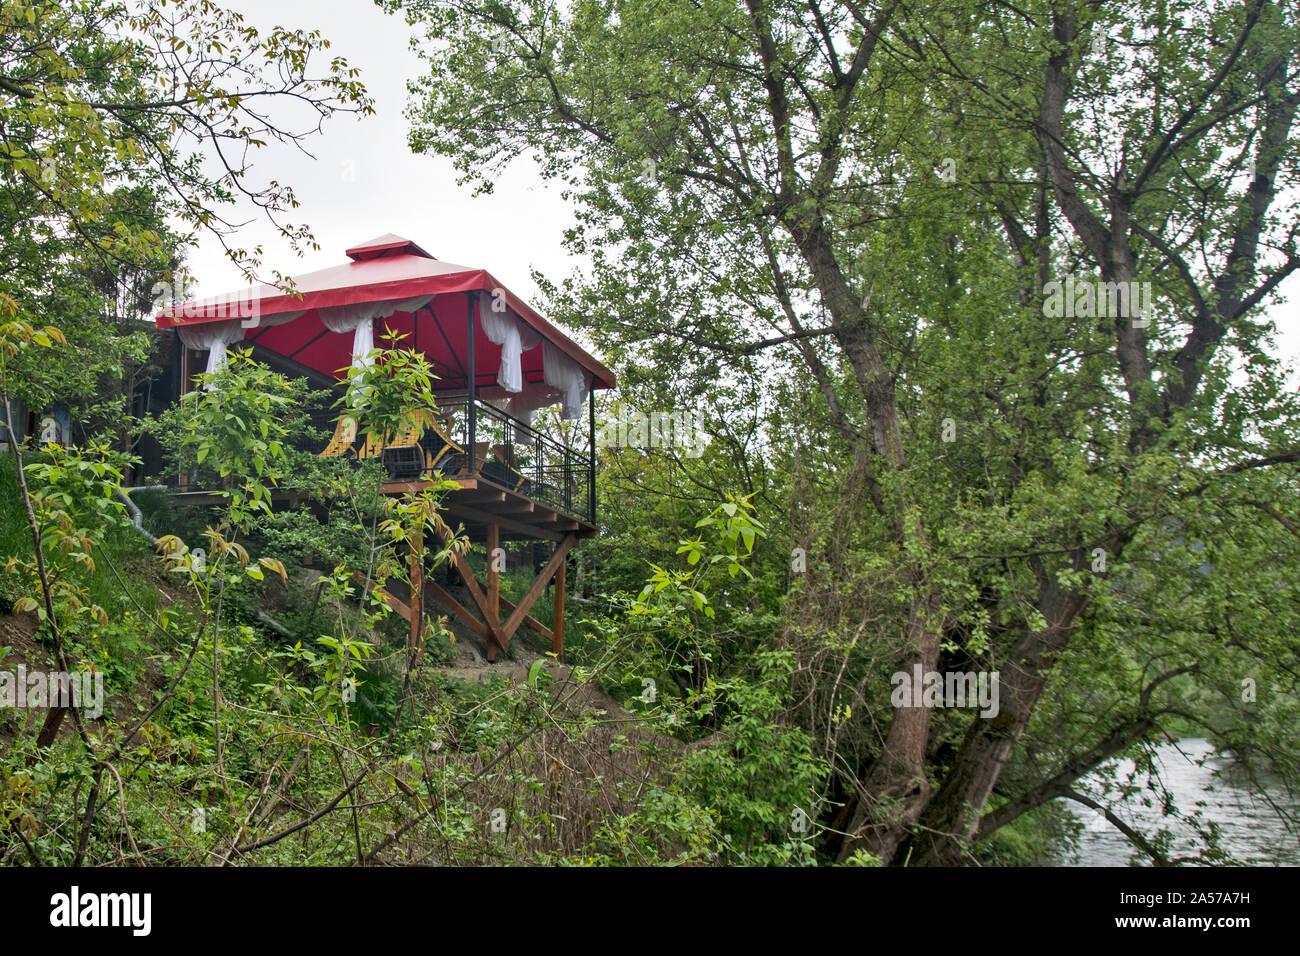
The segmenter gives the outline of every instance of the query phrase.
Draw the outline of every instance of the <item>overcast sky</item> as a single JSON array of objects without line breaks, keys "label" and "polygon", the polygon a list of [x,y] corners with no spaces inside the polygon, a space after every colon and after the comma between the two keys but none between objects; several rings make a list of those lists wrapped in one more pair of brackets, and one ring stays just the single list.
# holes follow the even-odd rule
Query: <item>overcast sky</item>
[{"label": "overcast sky", "polygon": [[[361,80],[376,103],[376,114],[367,117],[337,116],[327,121],[322,135],[312,136],[304,144],[315,160],[288,144],[271,144],[255,154],[250,181],[263,184],[272,179],[291,185],[302,206],[287,221],[308,223],[322,248],[298,259],[262,215],[247,209],[235,221],[253,220],[229,241],[243,248],[264,244],[263,277],[274,269],[292,275],[340,264],[347,248],[389,231],[413,240],[437,259],[488,270],[527,300],[537,298],[528,272],[533,266],[554,280],[568,275],[577,264],[564,253],[560,238],[573,219],[556,186],[544,186],[529,160],[517,162],[489,196],[473,198],[469,187],[457,187],[450,162],[438,157],[412,155],[407,145],[406,81],[421,72],[420,60],[407,48],[410,31],[403,18],[386,14],[369,0],[348,0],[317,4],[279,0],[236,0],[227,4],[260,28],[275,24],[319,31],[333,44],[326,55],[341,55],[361,71]],[[245,284],[238,270],[225,258],[219,242],[206,234],[189,258],[199,297],[234,291]]]},{"label": "overcast sky", "polygon": [[[323,133],[306,141],[315,160],[289,145],[273,144],[258,152],[252,182],[277,181],[291,185],[301,203],[291,222],[306,221],[322,248],[298,259],[262,216],[253,210],[238,218],[252,220],[231,242],[244,248],[264,244],[264,276],[274,269],[292,275],[340,264],[346,248],[389,231],[413,239],[437,259],[490,271],[520,296],[536,304],[536,288],[529,278],[532,267],[557,282],[583,264],[566,254],[560,239],[574,218],[557,185],[544,185],[530,160],[518,160],[497,183],[493,195],[473,198],[468,187],[457,187],[451,163],[441,158],[413,155],[407,147],[406,81],[422,72],[420,60],[408,48],[410,30],[402,17],[387,15],[370,0],[337,0],[325,4],[289,0],[230,0],[228,7],[240,10],[253,25],[317,29],[333,44],[328,54],[341,55],[361,71],[361,79],[376,104],[376,114],[366,117],[340,116],[327,121]],[[245,284],[214,238],[204,235],[189,261],[201,297],[237,290]],[[1300,364],[1300,277],[1293,276],[1283,287],[1293,300],[1272,310],[1280,328],[1279,345],[1286,360]]]}]

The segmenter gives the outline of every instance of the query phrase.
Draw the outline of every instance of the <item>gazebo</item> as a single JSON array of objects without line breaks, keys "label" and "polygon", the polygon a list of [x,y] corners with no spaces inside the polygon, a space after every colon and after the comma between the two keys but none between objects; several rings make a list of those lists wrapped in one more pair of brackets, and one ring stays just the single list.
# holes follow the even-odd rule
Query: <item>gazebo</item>
[{"label": "gazebo", "polygon": [[[594,390],[615,387],[615,375],[486,271],[438,260],[410,240],[389,233],[346,250],[349,262],[292,278],[293,293],[270,285],[171,307],[155,317],[159,329],[174,329],[175,397],[190,389],[204,352],[208,372],[220,368],[230,345],[250,345],[254,356],[277,370],[335,388],[346,388],[349,375],[367,361],[380,333],[404,334],[403,346],[424,354],[434,370],[438,415],[382,442],[358,442],[343,419],[322,455],[382,456],[390,475],[384,493],[397,495],[449,479],[456,483],[443,504],[450,525],[463,524],[472,541],[483,543],[488,555],[486,580],[480,583],[462,555],[456,564],[472,603],[468,607],[435,581],[423,579],[423,554],[412,554],[413,589],[408,603],[390,594],[383,597],[420,632],[426,598],[432,598],[485,641],[489,659],[507,647],[518,626],[528,625],[562,653],[566,556],[578,540],[596,534]],[[499,592],[497,550],[505,539],[553,543],[552,556],[517,606]],[[527,612],[550,581],[555,580],[555,615],[549,629]],[[538,410],[557,405],[561,422],[579,422],[555,435],[533,426]],[[204,504],[219,500],[215,492],[184,489],[176,497],[181,503]],[[303,495],[288,489],[279,498],[299,501]]]}]

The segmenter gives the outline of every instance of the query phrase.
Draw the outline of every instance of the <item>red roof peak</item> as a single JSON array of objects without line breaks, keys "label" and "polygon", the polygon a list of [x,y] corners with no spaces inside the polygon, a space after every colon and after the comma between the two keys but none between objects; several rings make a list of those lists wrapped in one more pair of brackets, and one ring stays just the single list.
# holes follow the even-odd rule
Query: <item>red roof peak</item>
[{"label": "red roof peak", "polygon": [[403,237],[388,233],[353,247],[346,250],[346,255],[357,262],[381,257],[401,255],[412,255],[430,259],[435,259],[416,243]]}]

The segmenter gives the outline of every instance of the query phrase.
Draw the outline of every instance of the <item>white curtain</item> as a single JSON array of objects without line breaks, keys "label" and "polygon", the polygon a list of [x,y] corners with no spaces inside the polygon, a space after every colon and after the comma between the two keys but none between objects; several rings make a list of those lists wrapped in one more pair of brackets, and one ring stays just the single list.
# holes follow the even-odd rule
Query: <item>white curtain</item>
[{"label": "white curtain", "polygon": [[524,386],[521,365],[522,352],[535,348],[542,340],[539,334],[508,311],[503,300],[486,292],[480,292],[479,305],[480,325],[489,340],[501,347],[501,362],[498,375],[498,382],[507,392],[519,394]]},{"label": "white curtain", "polygon": [[591,384],[591,376],[577,363],[549,342],[543,342],[543,366],[545,383],[560,391],[563,404],[561,418],[565,420],[573,420],[579,418]]},{"label": "white curtain", "polygon": [[[507,413],[531,426],[539,409],[552,404],[560,399],[560,394],[554,389],[540,383],[524,382],[520,393],[511,397],[506,409]],[[527,441],[527,433],[517,429],[516,440]]]},{"label": "white curtain", "polygon": [[235,343],[244,337],[244,328],[240,319],[176,326],[182,342],[187,348],[198,350],[207,350],[209,354],[205,372],[213,375],[226,365],[228,345]]},{"label": "white curtain", "polygon": [[327,330],[338,333],[353,332],[351,368],[354,374],[371,362],[370,353],[374,348],[373,323],[375,319],[388,317],[397,312],[416,312],[434,299],[435,295],[424,295],[402,300],[388,300],[322,308],[317,311]]},{"label": "white curtain", "polygon": [[364,366],[373,347],[373,323],[380,303],[361,303],[361,304],[323,308],[318,311],[323,324],[329,331],[337,333],[353,333],[351,368],[358,370]]}]

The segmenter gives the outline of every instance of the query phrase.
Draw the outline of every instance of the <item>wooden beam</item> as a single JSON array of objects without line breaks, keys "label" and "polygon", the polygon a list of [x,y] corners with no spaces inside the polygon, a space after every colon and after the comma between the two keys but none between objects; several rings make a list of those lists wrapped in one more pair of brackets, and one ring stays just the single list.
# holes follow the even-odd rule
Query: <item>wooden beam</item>
[{"label": "wooden beam", "polygon": [[491,639],[489,632],[485,625],[480,621],[452,595],[438,583],[432,580],[425,580],[425,590],[450,611],[454,617],[485,641],[490,643]]},{"label": "wooden beam", "polygon": [[556,511],[552,512],[538,519],[538,524],[554,525],[563,530],[577,530],[581,524],[578,521],[563,513]]},{"label": "wooden beam", "polygon": [[479,524],[488,525],[496,524],[501,528],[530,537],[544,537],[558,542],[562,539],[562,535],[550,529],[485,512],[465,505],[460,505],[451,500],[443,505],[447,512]]},{"label": "wooden beam", "polygon": [[[434,482],[422,479],[403,481],[389,481],[382,483],[381,492],[386,495],[396,495],[410,492],[414,493],[424,490],[433,486]],[[477,486],[477,482],[471,478],[453,479],[458,482],[459,488],[451,490],[451,494],[458,494],[464,491],[474,490]]]},{"label": "wooden beam", "polygon": [[[522,620],[522,626],[530,627],[537,634],[549,642],[553,642],[553,632],[533,616],[526,614]],[[503,595],[499,598],[502,605],[508,613],[513,612],[517,608],[515,604]]]},{"label": "wooden beam", "polygon": [[[466,588],[485,621],[492,639],[487,648],[489,661],[494,661],[498,647],[502,652],[508,649],[509,637],[504,633],[499,624],[491,619],[486,598],[475,577],[464,555],[458,549],[452,549],[453,560],[464,581]],[[446,544],[449,532],[439,526],[439,535]]]},{"label": "wooden beam", "polygon": [[497,566],[497,552],[500,547],[500,537],[498,524],[490,524],[487,528],[486,542],[487,562],[486,566],[487,574],[487,603],[493,624],[500,625],[500,593],[499,570]]},{"label": "wooden beam", "polygon": [[[552,646],[557,658],[562,656],[564,648],[564,624],[567,558],[561,561],[556,569],[555,580],[553,616],[553,631]],[[574,540],[571,536],[568,540]]]},{"label": "wooden beam", "polygon": [[488,489],[474,489],[473,494],[461,493],[456,494],[456,501],[463,501],[469,505],[485,505],[490,502],[494,505],[502,505],[506,500],[506,492],[494,492]]},{"label": "wooden beam", "polygon": [[[412,620],[412,611],[408,605],[378,586],[372,581],[370,585],[371,592],[392,610],[408,622]],[[359,584],[364,584],[364,576],[359,573],[354,572],[354,577]]]},{"label": "wooden beam", "polygon": [[528,612],[566,557],[568,552],[578,540],[571,533],[560,542],[547,565],[537,577],[502,629],[507,641],[513,634],[524,617]]}]

